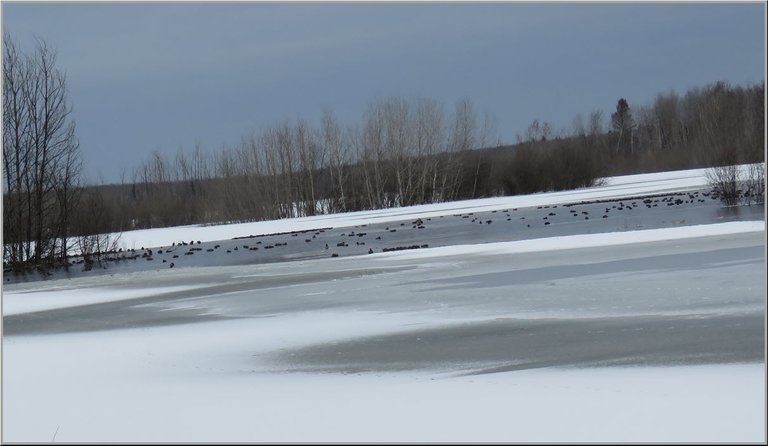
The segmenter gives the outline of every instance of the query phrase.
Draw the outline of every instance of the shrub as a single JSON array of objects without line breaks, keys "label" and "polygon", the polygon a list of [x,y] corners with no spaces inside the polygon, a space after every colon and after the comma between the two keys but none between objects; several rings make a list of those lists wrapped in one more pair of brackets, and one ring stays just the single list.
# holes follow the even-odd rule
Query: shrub
[{"label": "shrub", "polygon": [[739,170],[737,165],[725,165],[723,166],[716,166],[711,168],[706,171],[706,175],[708,182],[714,193],[721,201],[725,206],[734,206],[738,204],[739,198],[739,192],[738,188],[739,180]]},{"label": "shrub", "polygon": [[751,164],[746,171],[745,188],[745,199],[748,204],[754,203],[759,204],[765,202],[765,163]]}]

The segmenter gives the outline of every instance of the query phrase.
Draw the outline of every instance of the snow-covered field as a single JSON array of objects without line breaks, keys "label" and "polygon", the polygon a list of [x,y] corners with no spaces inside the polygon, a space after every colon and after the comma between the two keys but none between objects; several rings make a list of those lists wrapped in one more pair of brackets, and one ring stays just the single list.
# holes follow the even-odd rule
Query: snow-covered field
[{"label": "snow-covered field", "polygon": [[[366,256],[222,267],[192,267],[14,284],[3,289],[3,442],[62,442],[343,442],[765,442],[765,222],[761,220],[601,234],[584,234],[375,254]],[[353,225],[482,210],[543,205],[701,187],[701,170],[612,178],[606,186],[575,191],[221,227],[181,228],[126,233],[123,240],[138,246],[159,246],[176,239],[215,240],[250,234]]]},{"label": "snow-covered field", "polygon": [[[149,330],[129,330],[96,336],[92,334],[33,337],[6,340],[10,358],[4,372],[4,441],[125,442],[416,442],[583,442],[612,441],[651,442],[758,442],[764,439],[764,367],[760,363],[671,367],[622,367],[583,369],[539,369],[475,376],[458,376],[421,372],[374,374],[260,373],[249,370],[245,360],[233,363],[233,352],[251,352],[276,339],[284,346],[309,324],[306,335],[323,334],[317,327],[328,320],[306,316],[269,321],[267,328],[242,321],[213,324],[205,329],[180,326]],[[376,317],[362,316],[336,319],[346,330],[373,330]],[[38,366],[20,370],[19,363]]]}]

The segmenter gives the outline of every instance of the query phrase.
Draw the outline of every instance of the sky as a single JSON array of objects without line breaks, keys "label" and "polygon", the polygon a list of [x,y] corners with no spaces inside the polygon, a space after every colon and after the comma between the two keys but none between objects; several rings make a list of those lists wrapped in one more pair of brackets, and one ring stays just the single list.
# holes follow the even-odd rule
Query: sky
[{"label": "sky", "polygon": [[459,98],[467,98],[494,117],[498,141],[509,144],[535,119],[552,122],[556,129],[570,129],[574,116],[600,109],[608,117],[621,96],[636,105],[648,105],[659,92],[679,91],[721,80],[737,85],[758,84],[765,79],[765,3],[200,3],[31,3],[2,1],[2,28],[23,48],[31,48],[35,35],[44,39],[57,50],[58,66],[65,72],[88,182],[119,182],[123,171],[130,180],[131,172],[155,150],[172,157],[180,147],[190,151],[197,144],[210,151],[237,144],[243,136],[286,120],[302,118],[316,124],[324,108],[332,109],[343,124],[357,124],[370,103],[391,97],[436,99],[449,112]]}]

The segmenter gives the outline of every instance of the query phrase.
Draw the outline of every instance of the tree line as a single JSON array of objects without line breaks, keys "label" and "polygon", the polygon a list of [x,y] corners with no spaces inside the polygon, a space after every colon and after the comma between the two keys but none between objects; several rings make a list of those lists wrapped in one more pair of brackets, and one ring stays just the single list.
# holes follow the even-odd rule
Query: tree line
[{"label": "tree line", "polygon": [[462,99],[449,114],[436,100],[422,98],[412,101],[392,98],[375,102],[368,107],[359,125],[342,125],[331,110],[326,110],[315,127],[305,120],[285,121],[243,138],[238,145],[211,153],[198,146],[189,152],[179,148],[175,156],[167,157],[156,151],[119,184],[99,188],[108,203],[115,203],[111,228],[127,229],[184,224],[283,218],[440,202],[476,195],[477,165],[466,165],[466,153],[488,145],[494,133],[490,117],[478,113],[470,100]]},{"label": "tree line", "polygon": [[496,139],[494,119],[465,98],[448,108],[434,99],[385,98],[370,104],[357,123],[341,123],[330,108],[314,124],[302,119],[281,122],[245,136],[236,145],[211,152],[199,145],[167,157],[158,151],[122,177],[118,184],[83,185],[80,179],[81,162],[63,74],[55,67],[55,54],[41,41],[30,55],[21,56],[8,35],[4,41],[3,219],[5,265],[53,263],[64,260],[73,247],[84,254],[112,249],[116,241],[103,234],[142,228],[276,219],[592,186],[604,176],[665,170],[764,161],[764,85],[733,86],[723,81],[688,90],[683,96],[673,91],[658,94],[653,103],[634,107],[623,97],[607,117],[599,110],[574,117],[570,127],[557,129],[551,122],[534,120],[513,144],[503,145]]},{"label": "tree line", "polygon": [[590,113],[586,119],[577,114],[570,128],[556,130],[552,123],[534,120],[512,145],[501,145],[495,140],[494,120],[486,113],[480,113],[469,99],[460,99],[449,112],[436,100],[391,98],[372,103],[357,123],[342,125],[328,109],[315,125],[301,119],[279,123],[243,138],[238,145],[210,153],[199,146],[190,151],[179,149],[173,158],[156,151],[119,184],[99,188],[113,205],[110,223],[103,229],[120,230],[189,224],[270,219],[413,205],[482,197],[568,189],[593,185],[604,176],[764,161],[764,84],[743,87],[717,82],[679,95],[673,91],[658,94],[652,104],[633,107],[622,97],[608,117],[598,110]]},{"label": "tree line", "polygon": [[571,188],[588,183],[589,178],[682,169],[764,162],[765,133],[765,85],[733,86],[726,82],[720,81],[701,87],[690,88],[683,96],[674,91],[658,94],[651,104],[632,107],[625,98],[618,99],[615,109],[607,118],[601,110],[592,111],[586,119],[580,114],[575,116],[569,129],[562,129],[555,133],[553,124],[534,120],[523,134],[517,135],[517,144],[508,147],[508,151],[498,155],[498,183],[505,185],[503,193],[512,194]]}]

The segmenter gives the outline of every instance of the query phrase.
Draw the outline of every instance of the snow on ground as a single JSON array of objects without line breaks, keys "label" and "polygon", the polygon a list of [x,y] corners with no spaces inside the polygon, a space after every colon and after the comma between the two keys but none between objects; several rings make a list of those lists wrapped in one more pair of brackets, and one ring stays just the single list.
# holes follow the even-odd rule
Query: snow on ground
[{"label": "snow on ground", "polygon": [[72,288],[53,286],[33,290],[15,291],[4,291],[2,299],[2,315],[10,315],[92,304],[138,298],[151,295],[180,291],[184,291],[196,288],[191,286],[177,286],[157,288],[148,288],[126,289],[102,287],[86,288]]},{"label": "snow on ground", "polygon": [[[246,320],[212,322],[206,327],[191,325],[109,332],[5,339],[4,356],[14,358],[4,368],[4,397],[3,440],[10,441],[69,442],[212,442],[317,442],[424,441],[447,442],[592,442],[599,441],[726,442],[759,441],[764,438],[764,368],[762,364],[578,369],[541,369],[489,375],[460,376],[414,372],[350,374],[269,373],[247,354],[304,343],[314,336],[326,341],[354,333],[375,333],[403,320],[400,315],[344,314],[285,315],[256,325]],[[328,317],[336,322],[329,331]]]},{"label": "snow on ground", "polygon": [[606,246],[611,246],[660,241],[670,241],[689,238],[735,234],[749,232],[765,232],[765,221],[740,221],[724,223],[668,228],[592,234],[585,234],[482,244],[456,245],[423,249],[416,251],[410,250],[371,254],[370,258],[377,258],[394,260],[415,259],[451,256],[462,256],[470,254],[509,254]]},{"label": "snow on ground", "polygon": [[[117,442],[372,442],[764,442],[765,367],[760,363],[663,367],[545,368],[483,375],[465,376],[447,372],[422,371],[351,374],[295,372],[262,360],[262,354],[325,343],[332,345],[349,340],[464,322],[473,318],[472,308],[463,309],[463,318],[449,321],[438,312],[351,311],[332,308],[271,316],[156,327],[68,334],[5,337],[3,341],[3,441]],[[708,225],[708,235],[733,233],[736,228],[751,232],[752,225]],[[70,281],[56,281],[47,287],[63,284],[61,297],[77,297],[78,288],[69,286]],[[319,286],[294,287],[294,293],[318,292]],[[142,293],[166,292],[168,287],[144,288]],[[300,262],[304,265],[330,263],[328,259]],[[558,314],[554,306],[547,317]],[[704,227],[693,231],[701,236]]]},{"label": "snow on ground", "polygon": [[707,186],[706,169],[686,170],[622,176],[606,178],[604,185],[574,190],[469,200],[396,208],[258,222],[205,226],[199,225],[129,231],[122,233],[120,242],[123,248],[131,248],[169,246],[172,242],[193,240],[208,241],[224,240],[243,236],[305,230],[328,227],[345,227],[402,220],[417,217],[426,218],[459,213],[475,212],[560,204],[652,194],[703,187]]}]

